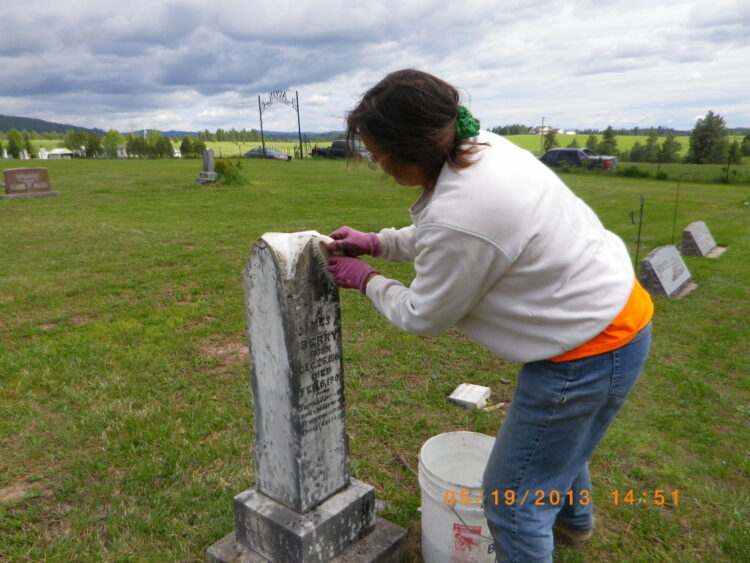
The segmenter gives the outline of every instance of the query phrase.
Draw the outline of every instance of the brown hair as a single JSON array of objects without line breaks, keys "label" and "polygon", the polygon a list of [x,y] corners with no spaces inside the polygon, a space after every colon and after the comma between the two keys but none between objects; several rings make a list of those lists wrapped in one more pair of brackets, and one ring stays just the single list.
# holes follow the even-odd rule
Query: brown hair
[{"label": "brown hair", "polygon": [[427,182],[426,189],[433,189],[445,161],[452,169],[461,169],[471,166],[474,162],[469,156],[478,150],[477,143],[456,139],[456,125],[459,91],[446,82],[430,74],[412,69],[404,69],[389,74],[365,93],[356,108],[347,115],[347,144],[352,148],[357,138],[364,138],[373,144],[397,164],[416,165],[424,171]]}]

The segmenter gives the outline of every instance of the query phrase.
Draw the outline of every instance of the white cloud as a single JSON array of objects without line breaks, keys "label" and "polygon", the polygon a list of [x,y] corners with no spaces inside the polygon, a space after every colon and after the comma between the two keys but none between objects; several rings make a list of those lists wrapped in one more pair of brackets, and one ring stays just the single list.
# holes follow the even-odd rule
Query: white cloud
[{"label": "white cloud", "polygon": [[[564,128],[666,125],[689,129],[709,108],[724,116],[730,126],[750,125],[750,74],[745,71],[750,55],[750,4],[745,0],[716,0],[709,5],[695,0],[585,0],[574,2],[558,0],[467,1],[447,4],[436,0],[384,0],[356,5],[346,0],[276,0],[273,5],[255,0],[226,0],[217,6],[194,0],[83,1],[28,0],[21,11],[11,3],[0,5],[0,98],[2,112],[107,129],[148,121],[170,129],[258,128],[257,96],[276,89],[299,92],[302,128],[311,132],[343,128],[343,117],[364,91],[391,70],[411,66],[437,74],[463,90],[467,102],[486,126],[514,123],[538,124],[543,114],[549,123]],[[297,121],[287,108],[273,108],[263,117],[268,129],[295,130]]]}]

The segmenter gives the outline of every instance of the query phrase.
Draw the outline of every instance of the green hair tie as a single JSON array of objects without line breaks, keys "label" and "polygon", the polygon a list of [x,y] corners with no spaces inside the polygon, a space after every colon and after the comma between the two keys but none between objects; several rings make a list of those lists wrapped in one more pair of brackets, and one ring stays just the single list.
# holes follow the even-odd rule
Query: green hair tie
[{"label": "green hair tie", "polygon": [[480,128],[479,123],[472,115],[466,107],[459,105],[457,109],[456,132],[456,138],[459,140],[463,140],[478,135]]}]

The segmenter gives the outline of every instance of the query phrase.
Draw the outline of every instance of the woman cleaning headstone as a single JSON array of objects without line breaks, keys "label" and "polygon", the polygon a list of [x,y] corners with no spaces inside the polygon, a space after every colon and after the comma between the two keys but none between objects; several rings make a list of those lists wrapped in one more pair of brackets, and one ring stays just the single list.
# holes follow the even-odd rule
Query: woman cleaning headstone
[{"label": "woman cleaning headstone", "polygon": [[[345,226],[332,233],[328,269],[340,287],[359,289],[389,321],[409,333],[435,335],[454,325],[500,358],[523,363],[514,396],[484,473],[485,511],[500,561],[552,561],[553,527],[569,539],[588,539],[594,526],[593,506],[587,462],[637,380],[648,355],[653,304],[636,279],[626,247],[560,179],[530,153],[493,134],[479,129],[479,124],[459,102],[459,91],[441,79],[417,70],[401,70],[388,75],[368,91],[347,118],[347,137],[350,143],[360,139],[384,172],[404,186],[421,186],[422,194],[409,210],[413,224],[401,229],[386,228],[378,233],[364,233]],[[413,262],[416,276],[408,287],[381,275],[358,255]],[[565,502],[537,504],[521,500],[525,491],[562,494]],[[512,491],[516,502],[506,505],[506,491]]]}]

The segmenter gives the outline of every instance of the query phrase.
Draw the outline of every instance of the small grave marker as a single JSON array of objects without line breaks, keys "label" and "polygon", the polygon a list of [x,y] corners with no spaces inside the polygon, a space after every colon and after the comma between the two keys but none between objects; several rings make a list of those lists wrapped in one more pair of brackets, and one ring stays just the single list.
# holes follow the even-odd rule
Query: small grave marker
[{"label": "small grave marker", "polygon": [[716,258],[722,255],[726,249],[725,247],[718,247],[712,235],[703,221],[696,221],[688,225],[683,231],[682,244],[680,249],[682,254],[685,255],[712,258]]},{"label": "small grave marker", "polygon": [[51,191],[49,180],[46,168],[15,168],[4,170],[4,183],[6,195],[0,195],[0,199],[11,199],[60,196],[62,193],[55,191]]},{"label": "small grave marker", "polygon": [[645,289],[654,295],[660,295],[670,297],[683,297],[698,287],[691,279],[691,275],[677,249],[673,244],[655,248],[642,260],[639,278]]},{"label": "small grave marker", "polygon": [[199,177],[195,182],[199,184],[209,184],[215,181],[218,177],[218,175],[215,171],[215,162],[213,149],[204,149],[203,154],[203,169]]}]

